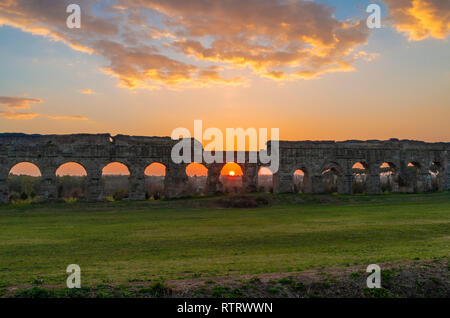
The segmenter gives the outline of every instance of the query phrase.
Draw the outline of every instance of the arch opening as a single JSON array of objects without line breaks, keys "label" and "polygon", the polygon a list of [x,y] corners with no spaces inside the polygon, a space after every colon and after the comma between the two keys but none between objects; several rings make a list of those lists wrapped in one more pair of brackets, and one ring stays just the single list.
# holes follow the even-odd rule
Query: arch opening
[{"label": "arch opening", "polygon": [[421,182],[419,177],[420,171],[420,166],[418,163],[414,162],[409,162],[406,168],[406,178],[405,180],[401,180],[406,192],[419,192],[422,187]]},{"label": "arch opening", "polygon": [[193,196],[198,195],[205,194],[208,174],[208,170],[203,164],[197,163],[192,163],[187,166],[185,170],[188,177],[187,189],[186,191],[188,195]]},{"label": "arch opening", "polygon": [[332,166],[322,171],[322,179],[323,189],[324,193],[337,193],[339,189],[339,183],[340,173],[339,171],[336,167]]},{"label": "arch opening", "polygon": [[380,185],[382,194],[383,193],[387,193],[398,192],[399,187],[398,180],[395,167],[392,163],[387,162],[383,162],[379,167]]},{"label": "arch opening", "polygon": [[293,187],[294,193],[306,193],[306,186],[307,186],[306,182],[307,174],[305,169],[301,168],[294,171],[293,178]]},{"label": "arch opening", "polygon": [[258,170],[257,183],[257,188],[258,192],[268,192],[273,193],[273,172],[267,167],[262,167]]},{"label": "arch opening", "polygon": [[356,162],[352,167],[352,193],[357,194],[362,194],[366,192],[367,172],[366,166],[362,163],[360,162]]},{"label": "arch opening", "polygon": [[55,174],[56,174],[57,192],[58,198],[69,199],[80,199],[84,198],[86,189],[86,181],[87,173],[84,167],[78,163],[74,162],[68,162],[59,166]]},{"label": "arch opening", "polygon": [[427,188],[428,191],[433,191],[433,192],[442,190],[443,188],[442,167],[440,163],[436,162],[432,162],[429,169],[428,173]]},{"label": "arch opening", "polygon": [[243,172],[241,166],[234,162],[230,162],[225,164],[221,171],[219,180],[222,184],[222,188],[224,193],[239,193],[243,191],[243,182],[242,178],[243,176]]},{"label": "arch opening", "polygon": [[130,173],[128,168],[125,164],[118,162],[111,162],[102,169],[103,196],[107,201],[119,201],[124,199],[128,199],[129,195],[130,181]]},{"label": "arch opening", "polygon": [[13,166],[10,170],[8,176],[8,196],[9,202],[26,201],[34,201],[38,200],[38,196],[40,192],[42,175],[40,169],[34,164],[30,162],[20,162]]},{"label": "arch opening", "polygon": [[145,176],[145,185],[146,199],[150,199],[157,200],[162,198],[164,193],[165,180],[166,172],[166,167],[163,163],[155,162],[150,164],[146,167],[144,172]]}]

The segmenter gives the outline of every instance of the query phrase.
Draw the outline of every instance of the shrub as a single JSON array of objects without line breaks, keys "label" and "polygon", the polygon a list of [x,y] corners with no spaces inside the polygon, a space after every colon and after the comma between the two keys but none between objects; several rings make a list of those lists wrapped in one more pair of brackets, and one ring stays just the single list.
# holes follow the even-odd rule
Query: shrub
[{"label": "shrub", "polygon": [[20,200],[20,196],[19,193],[16,192],[12,192],[9,197],[9,201],[12,202]]},{"label": "shrub", "polygon": [[78,198],[70,197],[68,198],[63,198],[64,202],[68,204],[73,204],[77,202],[78,202]]},{"label": "shrub", "polygon": [[110,202],[114,202],[115,201],[113,197],[111,196],[105,196],[104,199],[105,201]]},{"label": "shrub", "polygon": [[228,208],[256,208],[256,207],[269,204],[269,201],[264,197],[251,197],[244,195],[236,195],[231,197],[219,199],[218,202],[220,206]]},{"label": "shrub", "polygon": [[39,287],[33,287],[32,289],[28,289],[20,290],[16,291],[15,295],[16,297],[25,298],[52,298],[56,297],[55,293],[53,291],[49,290]]},{"label": "shrub", "polygon": [[172,290],[168,287],[162,282],[156,282],[148,288],[142,288],[137,292],[145,294],[149,294],[153,297],[162,297],[171,295],[172,291]]},{"label": "shrub", "polygon": [[22,192],[20,196],[20,199],[24,201],[28,199],[28,195],[24,192]]},{"label": "shrub", "polygon": [[364,288],[362,295],[363,297],[370,298],[393,298],[394,296],[389,290],[382,288],[373,288],[375,289]]},{"label": "shrub", "polygon": [[18,200],[13,200],[9,203],[13,206],[18,207],[24,207],[29,205],[34,202],[34,200],[30,198],[29,198],[25,200],[17,199]]},{"label": "shrub", "polygon": [[269,200],[265,197],[261,196],[259,196],[255,198],[255,202],[256,201],[258,205],[267,205],[269,204]]},{"label": "shrub", "polygon": [[128,197],[128,192],[125,190],[119,190],[114,193],[113,198],[116,201],[120,201]]},{"label": "shrub", "polygon": [[365,192],[365,184],[362,182],[354,180],[352,184],[352,187],[353,193],[358,194],[358,193],[361,194]]},{"label": "shrub", "polygon": [[83,190],[80,188],[76,188],[72,190],[70,194],[70,197],[73,198],[79,199],[80,198],[83,196]]}]

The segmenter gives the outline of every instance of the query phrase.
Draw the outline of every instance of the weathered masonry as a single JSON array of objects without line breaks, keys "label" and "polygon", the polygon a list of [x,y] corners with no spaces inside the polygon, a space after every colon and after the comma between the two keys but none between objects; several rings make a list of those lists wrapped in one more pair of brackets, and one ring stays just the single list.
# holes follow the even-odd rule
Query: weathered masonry
[{"label": "weathered masonry", "polygon": [[[118,162],[127,166],[130,172],[129,200],[143,200],[145,196],[145,167],[156,162],[166,166],[166,174],[164,187],[165,196],[169,198],[185,196],[184,190],[188,178],[185,171],[187,164],[174,164],[171,159],[171,149],[176,142],[168,137],[140,137],[120,135],[114,137],[108,134],[40,135],[10,134],[0,134],[0,203],[8,203],[8,175],[13,166],[22,162],[34,163],[41,171],[41,191],[39,195],[42,200],[57,199],[56,170],[65,163],[74,162],[83,166],[87,174],[87,182],[85,198],[89,201],[102,201],[102,169],[111,162]],[[381,193],[380,178],[383,167],[389,167],[395,182],[392,192],[418,192],[431,191],[430,174],[432,167],[436,177],[437,187],[433,190],[450,190],[450,163],[449,159],[450,143],[428,143],[417,141],[391,139],[387,141],[347,141],[343,142],[325,141],[280,141],[280,167],[273,177],[273,188],[275,192],[294,192],[294,172],[300,168],[304,173],[302,191],[306,193],[320,193],[325,192],[324,180],[327,173],[333,173],[338,193],[351,194],[355,163],[359,163],[363,168],[365,175],[364,192],[370,194]],[[265,165],[258,163],[250,163],[246,152],[246,162],[239,164],[243,172],[243,187],[245,191],[252,192],[257,190],[258,170]],[[215,193],[221,190],[220,172],[225,163],[203,164],[208,170],[206,192]],[[268,147],[270,151],[270,141]]]}]

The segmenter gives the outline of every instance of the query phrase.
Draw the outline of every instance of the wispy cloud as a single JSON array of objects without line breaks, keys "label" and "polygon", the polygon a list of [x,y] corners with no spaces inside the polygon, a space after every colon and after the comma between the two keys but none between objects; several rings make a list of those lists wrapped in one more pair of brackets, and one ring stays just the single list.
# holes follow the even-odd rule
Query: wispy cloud
[{"label": "wispy cloud", "polygon": [[31,103],[42,103],[42,100],[33,98],[15,97],[4,96],[0,96],[0,106],[3,106],[8,109],[20,109],[29,108]]},{"label": "wispy cloud", "polygon": [[0,117],[8,119],[25,120],[32,119],[40,115],[38,113],[26,112],[27,113],[21,112],[17,112],[16,109],[26,109],[30,108],[30,103],[42,103],[42,99],[30,98],[18,97],[4,96],[0,96],[0,106],[5,110],[0,110]]},{"label": "wispy cloud", "polygon": [[6,118],[7,119],[26,120],[34,119],[36,117],[40,115],[36,113],[26,113],[7,111],[0,111],[0,117]]},{"label": "wispy cloud", "polygon": [[48,117],[51,119],[56,120],[81,120],[85,121],[89,119],[88,118],[81,116],[65,116],[67,115],[53,116],[49,115]]},{"label": "wispy cloud", "polygon": [[[4,107],[4,110],[0,110],[0,117],[8,119],[23,120],[28,120],[33,119],[41,115],[39,113],[31,112],[17,112],[16,109],[30,108],[30,103],[40,103],[44,102],[41,99],[31,98],[16,97],[4,96],[0,96],[0,107]],[[47,117],[54,120],[88,120],[88,118],[82,116],[60,115],[48,115]]]}]

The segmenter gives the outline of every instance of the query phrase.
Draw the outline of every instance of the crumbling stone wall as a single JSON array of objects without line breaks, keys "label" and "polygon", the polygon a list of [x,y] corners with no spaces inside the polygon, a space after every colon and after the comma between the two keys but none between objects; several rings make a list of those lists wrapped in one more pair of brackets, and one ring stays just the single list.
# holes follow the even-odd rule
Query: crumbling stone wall
[{"label": "crumbling stone wall", "polygon": [[[353,169],[354,163],[361,163],[366,169],[366,193],[373,194],[380,193],[380,166],[384,163],[389,163],[393,169],[396,178],[401,180],[398,191],[403,192],[422,192],[427,190],[427,181],[430,168],[434,162],[439,168],[438,181],[440,190],[450,190],[450,184],[448,179],[450,175],[448,152],[450,148],[450,143],[428,143],[417,141],[391,139],[387,141],[347,141],[343,142],[325,141],[292,141],[280,141],[280,170],[276,175],[279,192],[290,192],[293,187],[291,177],[295,170],[302,169],[305,173],[305,178],[310,192],[315,193],[323,192],[323,172],[328,169],[333,169],[338,176],[338,193],[352,193]],[[417,166],[417,175],[413,179],[408,173],[407,166],[411,163]]]},{"label": "crumbling stone wall", "polygon": [[[44,200],[57,199],[56,171],[63,163],[75,162],[83,166],[87,173],[86,200],[91,201],[102,201],[102,169],[111,162],[120,162],[127,166],[130,172],[129,196],[131,200],[143,200],[145,196],[145,168],[155,162],[166,165],[165,190],[165,197],[172,198],[184,196],[188,178],[185,171],[187,164],[175,164],[171,159],[172,146],[178,142],[166,137],[142,137],[119,135],[114,137],[108,134],[40,135],[10,134],[0,134],[0,203],[8,203],[8,175],[12,167],[21,162],[29,162],[34,164],[40,169],[42,176],[40,197]],[[352,193],[353,165],[358,161],[366,167],[366,193],[380,193],[380,165],[385,162],[390,163],[399,182],[398,192],[426,191],[429,183],[428,178],[430,166],[434,163],[439,167],[439,190],[450,190],[450,163],[448,155],[450,143],[429,143],[405,140],[401,141],[393,139],[388,141],[347,141],[343,142],[325,141],[280,141],[280,169],[274,176],[274,192],[293,192],[293,172],[301,168],[305,173],[304,180],[306,192],[319,193],[324,191],[323,172],[330,168],[337,174],[338,193]],[[243,173],[243,187],[248,192],[256,191],[258,171],[265,164],[249,162],[249,155],[247,151],[245,163],[240,163]],[[222,190],[219,178],[221,170],[225,163],[203,164],[208,168],[207,193],[215,193]],[[412,177],[408,172],[408,163],[414,163],[418,172]],[[267,145],[270,151],[271,143]],[[235,160],[238,154],[234,153]]]}]

